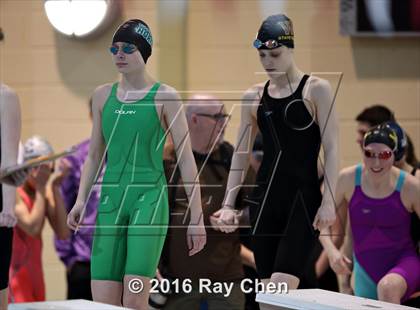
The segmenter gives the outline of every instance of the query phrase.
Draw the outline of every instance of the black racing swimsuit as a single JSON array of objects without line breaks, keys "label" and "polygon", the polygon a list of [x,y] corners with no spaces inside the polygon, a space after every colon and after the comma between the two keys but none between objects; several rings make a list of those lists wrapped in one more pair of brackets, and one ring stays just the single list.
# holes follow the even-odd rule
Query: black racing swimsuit
[{"label": "black racing swimsuit", "polygon": [[322,200],[318,178],[317,163],[321,142],[320,128],[315,121],[313,105],[310,111],[302,100],[302,91],[309,76],[305,75],[294,93],[287,97],[276,99],[271,97],[268,93],[269,80],[265,85],[263,94],[257,112],[257,122],[263,138],[263,148],[264,154],[261,166],[257,175],[257,186],[253,194],[253,200],[255,204],[250,207],[251,222],[253,230],[253,247],[258,273],[261,279],[270,277],[273,272],[280,272],[295,275],[301,279],[301,286],[305,287],[303,276],[314,263],[313,251],[318,235],[312,226],[313,221]]},{"label": "black racing swimsuit", "polygon": [[[11,259],[12,248],[13,234],[13,228],[4,227],[0,227],[0,244],[1,248],[0,253],[0,291],[8,287],[9,275],[9,270]],[[3,210],[3,192],[2,188],[4,188],[0,182],[0,212],[4,211]],[[1,161],[1,138],[0,140],[0,163]]]}]

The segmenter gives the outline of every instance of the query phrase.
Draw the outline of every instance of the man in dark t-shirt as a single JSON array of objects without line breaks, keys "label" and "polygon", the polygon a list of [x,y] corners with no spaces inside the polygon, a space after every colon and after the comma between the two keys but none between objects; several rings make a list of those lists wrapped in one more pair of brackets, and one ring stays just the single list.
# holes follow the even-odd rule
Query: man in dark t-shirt
[{"label": "man in dark t-shirt", "polygon": [[[221,208],[225,192],[233,149],[232,145],[223,141],[224,128],[229,117],[225,112],[223,103],[211,96],[195,96],[190,99],[187,105],[186,115],[190,131],[191,144],[199,172],[204,220],[207,234],[207,243],[202,251],[192,256],[188,255],[186,236],[189,220],[184,220],[188,205],[179,170],[177,170],[174,151],[164,163],[169,187],[168,189],[170,212],[170,224],[160,266],[160,270],[164,278],[175,280],[179,280],[179,285],[172,286],[173,293],[169,296],[165,309],[200,309],[200,304],[206,303],[209,310],[236,309],[240,310],[244,309],[245,297],[240,285],[244,275],[240,253],[241,249],[241,244],[238,231],[228,234],[213,229],[211,215]],[[224,287],[231,285],[231,289],[218,292],[216,286],[218,282]],[[205,283],[210,283],[210,293],[205,287]],[[193,291],[188,292],[189,282]]]}]

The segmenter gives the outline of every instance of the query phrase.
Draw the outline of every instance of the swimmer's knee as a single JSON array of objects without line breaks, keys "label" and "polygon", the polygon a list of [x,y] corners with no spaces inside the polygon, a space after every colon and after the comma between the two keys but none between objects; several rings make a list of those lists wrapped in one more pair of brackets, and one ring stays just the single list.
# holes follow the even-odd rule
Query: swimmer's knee
[{"label": "swimmer's knee", "polygon": [[286,283],[289,290],[290,289],[297,289],[298,286],[300,281],[299,278],[293,275],[285,273],[277,272],[273,272],[270,279],[270,282],[278,284],[282,283]]},{"label": "swimmer's knee", "polygon": [[126,275],[124,278],[123,306],[132,309],[144,310],[148,310],[148,303],[150,287],[151,286],[149,277],[133,275]]},{"label": "swimmer's knee", "polygon": [[377,288],[378,298],[383,301],[386,301],[395,303],[396,301],[398,304],[405,293],[407,288],[407,284],[405,280],[401,275],[397,274],[388,274],[381,279],[378,283]]}]

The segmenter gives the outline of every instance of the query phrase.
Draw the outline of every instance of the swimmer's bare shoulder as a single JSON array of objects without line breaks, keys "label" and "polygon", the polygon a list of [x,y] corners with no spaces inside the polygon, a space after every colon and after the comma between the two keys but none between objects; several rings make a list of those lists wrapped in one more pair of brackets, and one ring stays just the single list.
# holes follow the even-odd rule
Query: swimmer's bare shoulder
[{"label": "swimmer's bare shoulder", "polygon": [[107,83],[97,87],[94,91],[92,97],[92,110],[94,111],[98,111],[102,112],[104,105],[111,93],[113,84],[111,83]]},{"label": "swimmer's bare shoulder", "polygon": [[309,81],[304,87],[303,92],[303,97],[311,102],[313,102],[317,108],[329,109],[332,103],[333,99],[332,88],[330,83],[328,80],[315,76],[310,76]]},{"label": "swimmer's bare shoulder", "polygon": [[420,215],[420,181],[414,176],[408,173],[406,173],[405,181],[401,190],[401,199],[404,205],[409,212],[415,212]]},{"label": "swimmer's bare shoulder", "polygon": [[155,99],[156,107],[158,115],[162,115],[161,123],[163,128],[167,128],[169,124],[176,120],[177,127],[180,126],[179,128],[188,128],[185,117],[185,113],[179,113],[184,107],[182,103],[182,99],[179,94],[177,90],[173,87],[166,84],[162,83],[159,88],[156,94]]},{"label": "swimmer's bare shoulder", "polygon": [[177,90],[173,87],[166,84],[162,83],[159,88],[156,94],[155,99],[163,104],[167,102],[171,104],[178,103],[176,102],[181,103],[180,96]]},{"label": "swimmer's bare shoulder", "polygon": [[329,81],[327,80],[314,75],[310,75],[308,82],[304,87],[303,93],[305,94],[304,97],[307,93],[308,94],[310,98],[312,96],[316,96],[318,92],[322,92],[329,91],[331,92],[331,85]]},{"label": "swimmer's bare shoulder", "polygon": [[338,179],[336,188],[337,192],[337,196],[343,196],[346,201],[349,202],[353,194],[355,186],[355,176],[357,164],[352,166],[344,168],[340,171]]},{"label": "swimmer's bare shoulder", "polygon": [[166,115],[168,113],[177,113],[182,107],[182,99],[179,94],[177,90],[173,87],[166,84],[162,83],[159,88],[156,94],[155,98],[155,102],[163,109],[163,113]]},{"label": "swimmer's bare shoulder", "polygon": [[261,99],[263,94],[265,83],[258,83],[247,89],[244,94],[242,98],[242,109],[248,112],[256,119],[257,117],[257,110]]}]

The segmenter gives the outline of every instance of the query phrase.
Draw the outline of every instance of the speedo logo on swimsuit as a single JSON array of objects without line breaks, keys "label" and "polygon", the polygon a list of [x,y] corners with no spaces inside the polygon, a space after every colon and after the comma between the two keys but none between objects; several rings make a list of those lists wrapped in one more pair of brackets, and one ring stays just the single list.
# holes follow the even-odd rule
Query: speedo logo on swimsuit
[{"label": "speedo logo on swimsuit", "polygon": [[136,113],[136,111],[134,110],[128,110],[126,111],[122,110],[118,110],[118,109],[114,111],[115,114],[130,115],[132,115]]}]

